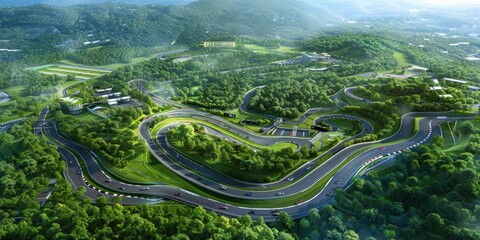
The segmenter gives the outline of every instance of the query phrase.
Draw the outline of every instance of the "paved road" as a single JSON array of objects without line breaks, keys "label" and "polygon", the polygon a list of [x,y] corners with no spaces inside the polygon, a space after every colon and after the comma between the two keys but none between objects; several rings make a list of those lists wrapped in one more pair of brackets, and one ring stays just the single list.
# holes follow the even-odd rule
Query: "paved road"
[{"label": "paved road", "polygon": [[24,121],[26,119],[24,118],[20,119],[12,120],[11,121],[0,124],[0,133],[4,132],[8,130],[15,125],[20,123]]},{"label": "paved road", "polygon": [[[141,190],[146,186],[125,184],[106,175],[99,167],[90,152],[81,146],[61,137],[57,134],[55,125],[50,121],[43,129],[47,135],[66,146],[80,155],[86,163],[88,173],[96,183],[107,189],[111,189],[121,193],[124,192],[123,196],[124,202],[150,202],[154,200],[135,198],[127,198],[125,194],[143,194],[151,197],[164,197],[195,206],[201,205],[208,209],[230,216],[241,216],[249,213],[252,209],[226,204],[174,187],[162,185],[151,185],[148,190]],[[336,189],[346,186],[351,178],[366,162],[375,157],[413,147],[418,144],[428,143],[434,135],[439,134],[438,124],[449,119],[439,119],[435,117],[426,117],[420,121],[420,131],[412,138],[404,142],[388,146],[381,150],[376,148],[366,151],[355,158],[338,171],[324,189],[319,192],[314,198],[307,200],[300,204],[278,209],[287,212],[295,218],[306,216],[311,208],[319,207],[331,201],[333,197],[327,194]],[[267,188],[262,191],[255,191],[245,190],[228,187],[226,191],[220,189],[221,185],[212,180],[203,178],[199,180],[197,174],[177,164],[166,166],[181,176],[188,180],[216,191],[224,195],[231,195],[237,198],[266,199],[283,197],[304,191],[317,181],[330,172],[327,166],[331,165],[335,167],[340,165],[342,161],[355,152],[360,145],[367,146],[372,143],[365,143],[346,148],[337,153],[328,161],[298,181],[279,189],[273,190]],[[275,221],[275,216],[270,212],[274,209],[263,206],[259,206],[255,211],[254,219],[262,215],[266,221]],[[157,147],[155,143],[147,138],[147,142],[154,155],[159,156],[163,159],[168,159],[164,151]],[[73,172],[78,171],[79,166],[74,164],[77,160],[65,153],[68,164],[73,164]],[[82,185],[83,179],[78,178],[70,179],[76,187]],[[412,114],[401,119],[413,118],[416,114]],[[244,196],[247,191],[252,192],[252,196]],[[227,206],[228,210],[220,209],[221,206]],[[385,141],[394,141],[395,137]],[[278,191],[285,194],[277,195]],[[142,124],[147,124],[148,120]],[[91,194],[95,194],[94,190]]]},{"label": "paved road", "polygon": [[359,101],[362,101],[368,103],[372,103],[373,101],[371,100],[359,97],[353,94],[353,91],[358,87],[354,86],[356,87],[351,87],[345,88],[344,93],[348,96]]},{"label": "paved road", "polygon": [[[402,124],[400,130],[390,138],[380,141],[357,144],[346,148],[338,147],[331,158],[317,167],[315,162],[307,163],[286,178],[293,178],[293,182],[285,180],[267,184],[258,184],[239,181],[228,177],[205,167],[199,165],[170,148],[165,137],[165,128],[156,135],[157,144],[153,140],[147,126],[152,121],[152,117],[145,119],[139,127],[139,134],[144,139],[153,155],[169,169],[185,179],[204,188],[214,191],[221,195],[242,199],[272,199],[295,195],[307,190],[342,164],[350,156],[366,147],[376,144],[383,144],[384,148],[375,147],[362,153],[347,163],[334,175],[323,189],[319,189],[317,195],[311,199],[303,199],[303,203],[277,209],[288,213],[294,218],[299,218],[307,215],[310,209],[323,206],[331,201],[333,197],[330,193],[336,189],[348,187],[350,181],[361,168],[365,167],[365,163],[382,156],[387,156],[431,141],[434,136],[440,133],[439,123],[459,119],[455,117],[436,118],[442,113],[412,113],[402,116]],[[98,164],[93,152],[80,145],[62,137],[58,134],[55,124],[44,120],[49,109],[44,109],[35,125],[36,134],[40,136],[45,134],[56,141],[52,144],[60,145],[58,150],[66,160],[67,164],[66,176],[73,186],[87,186],[86,197],[95,198],[100,193],[84,180],[79,162],[84,161],[86,172],[96,184],[114,193],[107,194],[111,200],[115,194],[123,199],[124,204],[157,203],[163,198],[172,199],[189,205],[196,206],[200,205],[206,208],[228,216],[241,216],[249,213],[253,208],[244,208],[210,199],[173,186],[161,185],[149,185],[147,190],[145,185],[137,185],[124,183],[106,174]],[[291,137],[278,137],[257,135],[230,123],[220,117],[190,109],[163,113],[170,117],[181,116],[203,120],[225,128],[229,131],[240,136],[261,144],[273,144],[281,139],[290,141],[300,145],[310,144],[307,139]],[[264,217],[265,221],[274,221],[277,217],[272,215],[272,208],[265,206],[258,206],[252,218]],[[410,135],[413,129],[414,117],[425,117],[419,121],[419,132],[409,139],[400,143],[392,143]],[[372,130],[372,126],[362,124],[364,128],[363,134]],[[77,153],[81,158],[77,159],[71,152]],[[127,196],[130,194],[144,197]],[[350,117],[341,115],[339,117]]]},{"label": "paved road", "polygon": [[185,49],[180,49],[168,51],[162,52],[156,55],[155,57],[161,60],[166,60],[165,57],[167,55],[175,54],[184,52],[188,50],[189,49],[183,48]]}]

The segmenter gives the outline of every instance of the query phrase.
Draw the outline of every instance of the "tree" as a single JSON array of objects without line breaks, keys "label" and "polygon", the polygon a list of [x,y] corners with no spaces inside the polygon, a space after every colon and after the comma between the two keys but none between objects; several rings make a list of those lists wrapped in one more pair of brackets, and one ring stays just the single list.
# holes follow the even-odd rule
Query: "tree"
[{"label": "tree", "polygon": [[358,240],[360,239],[358,235],[355,231],[351,230],[346,230],[348,231],[344,232],[343,237],[344,240]]},{"label": "tree", "polygon": [[295,224],[292,218],[288,213],[284,212],[280,212],[278,216],[278,223],[280,227],[284,229],[291,230],[294,226]]},{"label": "tree", "polygon": [[431,213],[427,215],[423,223],[423,225],[426,229],[431,231],[435,233],[441,229],[443,228],[444,222],[444,221],[440,215],[436,213]]}]

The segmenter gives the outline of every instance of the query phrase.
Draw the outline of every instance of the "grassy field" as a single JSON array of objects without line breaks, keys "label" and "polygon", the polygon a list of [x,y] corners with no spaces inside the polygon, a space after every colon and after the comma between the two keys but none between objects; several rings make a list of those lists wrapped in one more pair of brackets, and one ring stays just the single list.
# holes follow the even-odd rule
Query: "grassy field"
[{"label": "grassy field", "polygon": [[454,146],[454,142],[452,136],[452,134],[448,125],[450,123],[446,122],[443,122],[445,123],[441,123],[440,127],[441,127],[443,135],[444,143],[444,147],[442,148],[446,149],[450,148]]},{"label": "grassy field", "polygon": [[229,113],[236,114],[238,118],[230,118],[224,117],[224,119],[228,120],[228,121],[237,125],[245,128],[253,132],[258,133],[261,127],[262,126],[257,126],[245,124],[241,124],[240,121],[245,119],[256,120],[262,119],[269,120],[269,122],[267,125],[271,124],[272,120],[258,114],[252,114],[241,111],[238,109],[237,109],[230,111],[226,111]]},{"label": "grassy field", "polygon": [[353,122],[352,120],[341,118],[334,118],[326,121],[327,122],[335,124],[339,129],[341,132],[348,133],[352,131],[353,131],[353,125],[352,127]]},{"label": "grassy field", "polygon": [[279,48],[269,48],[253,44],[246,44],[244,45],[247,50],[254,51],[261,53],[274,53],[278,54],[293,53],[298,53],[301,51],[297,49],[296,48],[284,46],[280,46]]},{"label": "grassy field", "polygon": [[361,94],[357,91],[355,91],[352,93],[356,96],[371,100],[384,102],[391,99],[396,99],[396,98],[383,93],[379,91],[373,90],[369,90],[373,93],[372,94],[378,93],[380,97],[379,99],[372,99],[371,96],[369,96],[365,94]]},{"label": "grassy field", "polygon": [[[468,144],[469,140],[469,136],[464,136],[457,133],[456,134],[456,144],[450,147],[451,148],[446,148],[444,151],[448,153],[461,153],[465,152],[465,148]],[[480,122],[476,121],[470,121],[476,128],[480,128]],[[468,120],[459,120],[457,124],[459,125]],[[452,131],[454,128],[454,122],[451,123]],[[442,126],[442,131],[444,131],[443,128]]]},{"label": "grassy field", "polygon": [[[154,55],[146,57],[139,57],[130,59],[130,63],[114,63],[105,65],[93,66],[88,66],[86,67],[91,67],[98,68],[107,69],[112,71],[117,69],[121,67],[133,64],[136,64],[141,62],[146,61],[154,57]],[[76,66],[74,65],[79,65],[78,63],[68,60],[62,60],[58,62],[61,64]]]},{"label": "grassy field", "polygon": [[393,57],[394,55],[394,57],[397,62],[399,67],[407,67],[409,65],[408,61],[403,53],[402,53],[395,51]]},{"label": "grassy field", "polygon": [[37,72],[45,74],[55,74],[61,76],[73,75],[75,78],[84,79],[88,79],[95,78],[101,76],[110,72],[109,70],[100,69],[96,67],[94,68],[90,67],[67,65],[44,65],[46,66],[41,66],[29,68],[31,70],[37,71]]},{"label": "grassy field", "polygon": [[322,116],[334,114],[338,114],[341,113],[337,110],[325,110],[323,111],[319,111],[313,114],[302,123],[297,125],[298,128],[310,129],[313,124],[314,126],[314,120]]},{"label": "grassy field", "polygon": [[1,90],[5,92],[6,92],[12,96],[13,97],[20,98],[29,96],[27,89],[28,86],[14,86],[16,87],[12,87]]}]

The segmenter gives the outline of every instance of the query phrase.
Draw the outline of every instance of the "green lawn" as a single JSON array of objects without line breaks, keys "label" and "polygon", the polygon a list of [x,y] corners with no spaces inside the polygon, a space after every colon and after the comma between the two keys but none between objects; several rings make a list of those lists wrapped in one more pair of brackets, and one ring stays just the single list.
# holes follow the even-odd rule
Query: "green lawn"
[{"label": "green lawn", "polygon": [[310,129],[313,124],[314,126],[314,120],[319,117],[322,116],[334,114],[338,114],[341,112],[338,110],[324,110],[320,111],[319,111],[313,114],[302,123],[297,125],[298,128]]},{"label": "green lawn", "polygon": [[353,125],[353,121],[348,119],[340,118],[335,118],[325,121],[328,123],[332,123],[339,127],[339,132],[344,133],[348,135],[351,135],[352,131],[354,130]]},{"label": "green lawn", "polygon": [[[135,64],[148,60],[154,57],[154,55],[146,57],[139,57],[130,59],[130,62],[128,63],[114,63],[105,65],[93,66],[88,66],[86,67],[98,68],[107,69],[112,71],[124,66]],[[58,63],[75,66],[75,65],[79,65],[81,64],[68,60],[62,60]]]},{"label": "green lawn", "polygon": [[16,87],[12,87],[1,90],[4,91],[11,95],[12,97],[16,97],[20,98],[29,96],[29,94],[27,90],[28,86],[14,86]]},{"label": "green lawn", "polygon": [[293,53],[298,53],[301,51],[296,48],[284,46],[280,46],[279,48],[269,48],[261,46],[254,44],[246,44],[244,45],[247,50],[254,51],[261,53],[274,53],[278,54]]},{"label": "green lawn", "polygon": [[445,123],[441,123],[440,127],[441,127],[443,135],[444,140],[444,147],[442,148],[446,149],[450,148],[454,146],[453,137],[452,139],[452,134],[448,126],[449,123],[447,122],[443,122]]},{"label": "green lawn", "polygon": [[352,93],[356,96],[371,100],[376,101],[384,102],[391,99],[396,99],[396,98],[383,93],[379,91],[373,90],[371,90],[372,94],[377,94],[381,97],[378,99],[372,99],[372,97],[366,94],[362,94],[357,91],[355,91]]},{"label": "green lawn", "polygon": [[[465,148],[468,144],[469,140],[469,137],[458,134],[456,136],[456,144],[447,149],[444,149],[445,152],[450,153],[461,153],[465,152]],[[469,121],[473,123],[473,124],[476,128],[480,128],[480,122],[468,120],[459,120],[458,123],[458,125],[466,121]],[[453,131],[453,127],[455,126],[451,126]],[[443,127],[442,130],[443,132]],[[454,121],[453,124],[454,125]]]},{"label": "green lawn", "polygon": [[[114,63],[105,65],[91,66],[87,66],[85,67],[100,68],[104,69],[113,70],[112,71],[125,66],[139,63],[151,59],[157,55],[157,54],[158,53],[171,50],[175,50],[173,49],[169,49],[169,46],[156,46],[152,48],[154,48],[157,53],[154,54],[148,55],[149,56],[131,58],[129,63]],[[76,65],[83,65],[69,60],[64,59],[66,60],[62,60],[58,63],[75,66]]]},{"label": "green lawn", "polygon": [[397,62],[399,67],[407,67],[409,65],[408,61],[403,53],[395,51],[393,57],[394,55],[394,57]]},{"label": "green lawn", "polygon": [[256,120],[262,119],[269,120],[269,122],[267,125],[271,124],[272,120],[267,118],[264,116],[257,114],[252,114],[241,111],[238,109],[234,109],[236,110],[226,111],[224,112],[235,114],[237,115],[237,118],[234,118],[222,117],[232,123],[245,128],[253,132],[258,133],[261,127],[262,126],[257,126],[245,124],[241,124],[240,121],[245,119]]}]

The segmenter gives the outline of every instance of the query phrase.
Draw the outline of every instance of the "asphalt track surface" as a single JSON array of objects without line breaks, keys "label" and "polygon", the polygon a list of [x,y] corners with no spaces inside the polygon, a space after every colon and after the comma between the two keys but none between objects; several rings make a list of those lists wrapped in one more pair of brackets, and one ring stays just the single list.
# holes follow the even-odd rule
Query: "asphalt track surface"
[{"label": "asphalt track surface", "polygon": [[[258,208],[246,208],[220,202],[176,187],[164,185],[137,185],[125,183],[106,174],[98,164],[95,156],[90,150],[59,135],[53,122],[45,121],[44,118],[48,110],[44,109],[35,125],[35,132],[40,135],[45,134],[59,146],[58,150],[67,162],[66,178],[75,187],[83,186],[87,188],[86,196],[94,199],[100,195],[104,195],[111,199],[116,196],[123,198],[123,204],[159,203],[162,198],[172,199],[193,206],[200,206],[228,216],[242,216],[254,212],[252,218],[263,216],[266,221],[274,221],[276,216],[272,215],[273,210],[285,211],[295,218],[299,218],[307,215],[310,209],[320,207],[330,202],[333,198],[333,191],[348,186],[349,182],[365,164],[373,159],[390,154],[397,154],[407,149],[430,142],[434,136],[440,134],[439,123],[446,121],[460,119],[456,117],[438,118],[439,113],[411,113],[402,117],[402,127],[394,136],[376,143],[371,142],[354,145],[340,150],[326,162],[315,168],[313,163],[306,164],[293,173],[294,181],[282,181],[266,184],[261,184],[242,182],[228,177],[205,167],[201,167],[193,161],[175,152],[168,144],[161,130],[156,136],[158,144],[152,138],[147,126],[153,117],[145,119],[140,126],[139,133],[145,140],[152,154],[169,169],[192,183],[222,195],[240,199],[261,200],[279,198],[298,194],[307,190],[341,164],[347,158],[362,148],[375,144],[386,144],[383,149],[376,147],[361,153],[336,172],[324,188],[320,190],[316,196],[310,199],[302,199],[303,203],[296,205],[293,201],[291,206],[273,209],[259,204]],[[87,173],[97,186],[101,186],[112,193],[101,192],[93,188],[84,178],[79,161],[84,161]],[[405,141],[388,145],[387,144],[404,138],[412,132],[414,117],[423,117],[419,122],[419,131],[415,136]],[[169,112],[170,116],[181,116],[185,114],[195,116],[196,110],[179,110]],[[200,118],[211,117],[211,121],[216,122],[215,116],[200,116]],[[275,141],[279,141],[274,137],[262,137]],[[263,138],[255,135],[253,141]],[[72,152],[77,153],[82,159],[77,158]],[[229,209],[220,209],[227,206]]]},{"label": "asphalt track surface", "polygon": [[[280,181],[262,184],[240,181],[224,175],[183,156],[170,147],[165,136],[168,126],[153,134],[149,130],[148,126],[155,116],[148,117],[139,126],[139,134],[144,140],[153,156],[166,167],[186,180],[198,186],[216,193],[220,196],[241,199],[258,200],[258,207],[242,207],[217,201],[173,186],[159,184],[141,185],[126,183],[102,170],[101,162],[91,150],[60,135],[54,122],[44,120],[49,108],[44,108],[34,126],[35,135],[48,136],[48,140],[58,147],[58,151],[66,162],[65,176],[74,188],[86,187],[85,197],[94,199],[100,196],[107,196],[110,201],[115,197],[121,197],[123,204],[152,204],[160,202],[167,198],[193,206],[200,206],[227,216],[242,216],[250,213],[255,220],[261,216],[268,222],[275,221],[276,217],[271,211],[285,211],[294,218],[306,217],[310,209],[320,207],[333,201],[335,190],[348,187],[352,179],[374,159],[395,155],[412,148],[431,142],[434,136],[441,134],[440,123],[447,121],[473,118],[449,117],[444,113],[410,113],[402,116],[400,129],[392,137],[379,141],[356,144],[345,148],[342,142],[331,149],[332,157],[320,164],[315,159],[303,165]],[[260,144],[272,145],[279,141],[288,141],[301,146],[311,144],[308,139],[282,136],[277,137],[257,135],[230,123],[219,117],[191,109],[182,109],[159,114],[169,117],[187,117],[209,122],[221,127],[241,137]],[[318,193],[310,199],[295,199],[289,207],[271,208],[262,204],[263,200],[293,196],[308,190],[337,168],[337,171],[323,189],[313,189]],[[362,122],[363,130],[356,138],[372,132],[373,128],[369,123],[357,117]],[[410,136],[414,127],[414,120],[420,116],[418,132],[414,136]],[[315,121],[321,121],[331,117],[356,118],[348,115],[338,115],[336,116],[325,116]],[[169,104],[158,99],[153,99],[156,103]],[[94,187],[99,185],[104,191]],[[353,157],[350,161],[345,162],[349,157]],[[298,204],[294,204],[298,200],[303,200]]]}]

